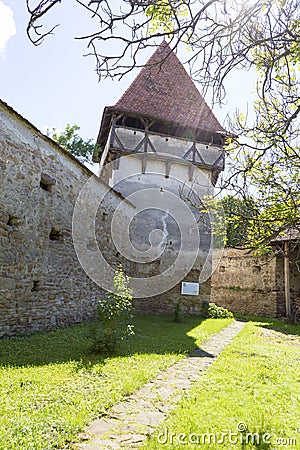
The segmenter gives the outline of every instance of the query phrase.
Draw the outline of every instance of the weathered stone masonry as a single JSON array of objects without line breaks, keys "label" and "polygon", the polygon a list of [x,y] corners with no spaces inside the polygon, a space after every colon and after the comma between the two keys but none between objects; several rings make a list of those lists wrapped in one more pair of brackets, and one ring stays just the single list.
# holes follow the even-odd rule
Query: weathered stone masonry
[{"label": "weathered stone masonry", "polygon": [[[254,254],[246,250],[225,249],[219,265],[213,274],[211,280],[211,297],[212,301],[219,305],[227,308],[234,312],[245,314],[251,314],[257,316],[284,317],[286,313],[285,308],[284,265],[282,256],[254,258]],[[296,250],[290,257],[290,281],[292,308],[296,320],[300,320],[300,276],[296,262]],[[216,253],[215,257],[219,257]]]},{"label": "weathered stone masonry", "polygon": [[[97,286],[86,274],[79,263],[74,248],[72,236],[72,218],[75,202],[81,189],[93,174],[84,166],[7,105],[0,101],[0,294],[0,337],[14,334],[18,332],[29,332],[64,326],[90,319],[96,315],[95,305],[97,300],[105,295],[105,291]],[[97,241],[103,255],[111,267],[116,267],[121,262],[129,275],[134,276],[149,277],[160,272],[160,260],[149,264],[136,264],[123,260],[113,244],[110,227],[112,215],[117,204],[124,199],[112,190],[106,201],[102,203],[97,215],[96,230]],[[146,312],[173,312],[179,297],[186,313],[195,314],[201,309],[201,299],[209,300],[210,282],[201,286],[201,297],[181,296],[179,284],[161,296],[134,300],[135,309]]]},{"label": "weathered stone masonry", "polygon": [[[17,332],[41,330],[68,325],[95,317],[95,302],[106,293],[85,274],[77,258],[72,241],[72,218],[74,206],[80,190],[92,174],[89,170],[4,103],[0,102],[0,315],[0,336],[12,335]],[[236,312],[267,316],[284,316],[285,311],[284,296],[283,264],[282,258],[276,258],[267,264],[244,252],[229,249],[225,251],[222,261],[213,275],[211,300]],[[98,243],[107,262],[114,268],[121,262],[130,276],[148,277],[161,272],[161,261],[157,260],[150,264],[136,264],[122,260],[112,241],[110,230],[111,219],[115,206],[123,199],[111,190],[106,202],[102,203],[97,216],[96,232]],[[180,295],[180,284],[162,295],[155,297],[135,300],[136,309],[146,312],[173,312],[180,298],[184,312],[192,314],[198,313],[201,308],[201,300],[210,300],[210,281],[200,286],[200,297],[184,296]],[[300,313],[300,282],[297,267],[291,263],[291,297],[294,306]],[[192,271],[186,279],[193,281],[198,275]]]},{"label": "weathered stone masonry", "polygon": [[0,108],[0,183],[1,187],[0,202],[0,336],[13,334],[18,331],[31,331],[56,327],[81,321],[92,317],[95,312],[95,302],[104,292],[86,276],[77,259],[72,242],[72,213],[79,190],[91,175],[91,172],[1,101]]}]

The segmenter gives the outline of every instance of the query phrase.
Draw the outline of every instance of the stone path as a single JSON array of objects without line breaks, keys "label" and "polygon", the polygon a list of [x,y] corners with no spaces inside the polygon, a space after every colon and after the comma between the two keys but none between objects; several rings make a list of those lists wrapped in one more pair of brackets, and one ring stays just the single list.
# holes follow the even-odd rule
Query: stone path
[{"label": "stone path", "polygon": [[206,372],[213,362],[230,343],[235,336],[243,329],[245,323],[236,321],[222,330],[190,355],[185,357],[152,380],[146,384],[139,390],[121,402],[112,407],[108,415],[91,423],[83,436],[88,442],[80,444],[76,447],[82,450],[101,450],[140,448],[143,442],[166,417],[169,412],[175,408],[184,393],[192,387],[192,383],[200,379],[201,375]]}]

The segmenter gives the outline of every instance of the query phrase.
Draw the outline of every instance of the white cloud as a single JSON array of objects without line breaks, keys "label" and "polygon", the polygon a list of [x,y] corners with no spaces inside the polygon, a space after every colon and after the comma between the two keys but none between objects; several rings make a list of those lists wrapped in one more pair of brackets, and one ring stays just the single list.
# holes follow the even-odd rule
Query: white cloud
[{"label": "white cloud", "polygon": [[5,53],[6,45],[9,39],[16,34],[16,27],[15,22],[13,16],[13,12],[11,8],[7,6],[0,0],[0,54],[5,55]]}]

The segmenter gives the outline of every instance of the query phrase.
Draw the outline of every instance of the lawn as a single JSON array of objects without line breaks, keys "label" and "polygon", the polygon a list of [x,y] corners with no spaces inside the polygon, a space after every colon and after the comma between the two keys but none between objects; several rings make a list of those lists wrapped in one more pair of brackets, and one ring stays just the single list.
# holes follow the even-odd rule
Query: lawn
[{"label": "lawn", "polygon": [[145,444],[142,449],[194,449],[198,446],[202,449],[270,449],[289,448],[300,449],[300,325],[291,325],[275,320],[256,320],[252,319],[213,365],[209,371],[200,379],[183,399],[167,420]]},{"label": "lawn", "polygon": [[178,324],[173,322],[171,316],[140,316],[135,317],[135,335],[123,343],[118,353],[110,357],[92,354],[89,333],[92,325],[88,323],[46,333],[36,333],[30,336],[5,339],[0,340],[0,450],[45,450],[59,448],[68,448],[70,443],[78,441],[78,434],[91,421],[105,412],[108,408],[136,390],[160,372],[176,362],[185,354],[230,323],[232,319],[213,319],[203,320],[193,317],[185,318]]}]

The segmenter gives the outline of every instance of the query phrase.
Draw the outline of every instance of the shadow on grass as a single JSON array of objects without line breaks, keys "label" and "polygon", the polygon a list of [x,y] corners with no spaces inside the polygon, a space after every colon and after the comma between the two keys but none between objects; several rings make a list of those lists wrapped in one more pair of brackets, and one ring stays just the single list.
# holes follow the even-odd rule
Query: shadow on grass
[{"label": "shadow on grass", "polygon": [[0,340],[0,366],[35,366],[73,361],[78,361],[78,370],[83,367],[90,368],[94,365],[105,361],[107,357],[129,356],[135,354],[162,354],[171,353],[176,354],[192,351],[196,347],[194,339],[186,335],[189,331],[201,323],[204,319],[197,317],[184,317],[180,323],[174,323],[172,315],[137,315],[134,320],[135,335],[122,342],[117,352],[111,355],[93,354],[91,332],[94,322],[88,322],[66,328],[45,332],[37,332],[31,335],[26,335]]},{"label": "shadow on grass", "polygon": [[264,328],[276,331],[283,333],[287,335],[291,335],[300,336],[300,323],[290,323],[284,320],[273,318],[267,317],[265,318],[247,315],[240,315],[236,314],[235,317],[239,320],[244,321],[248,321],[257,322],[257,325]]}]

